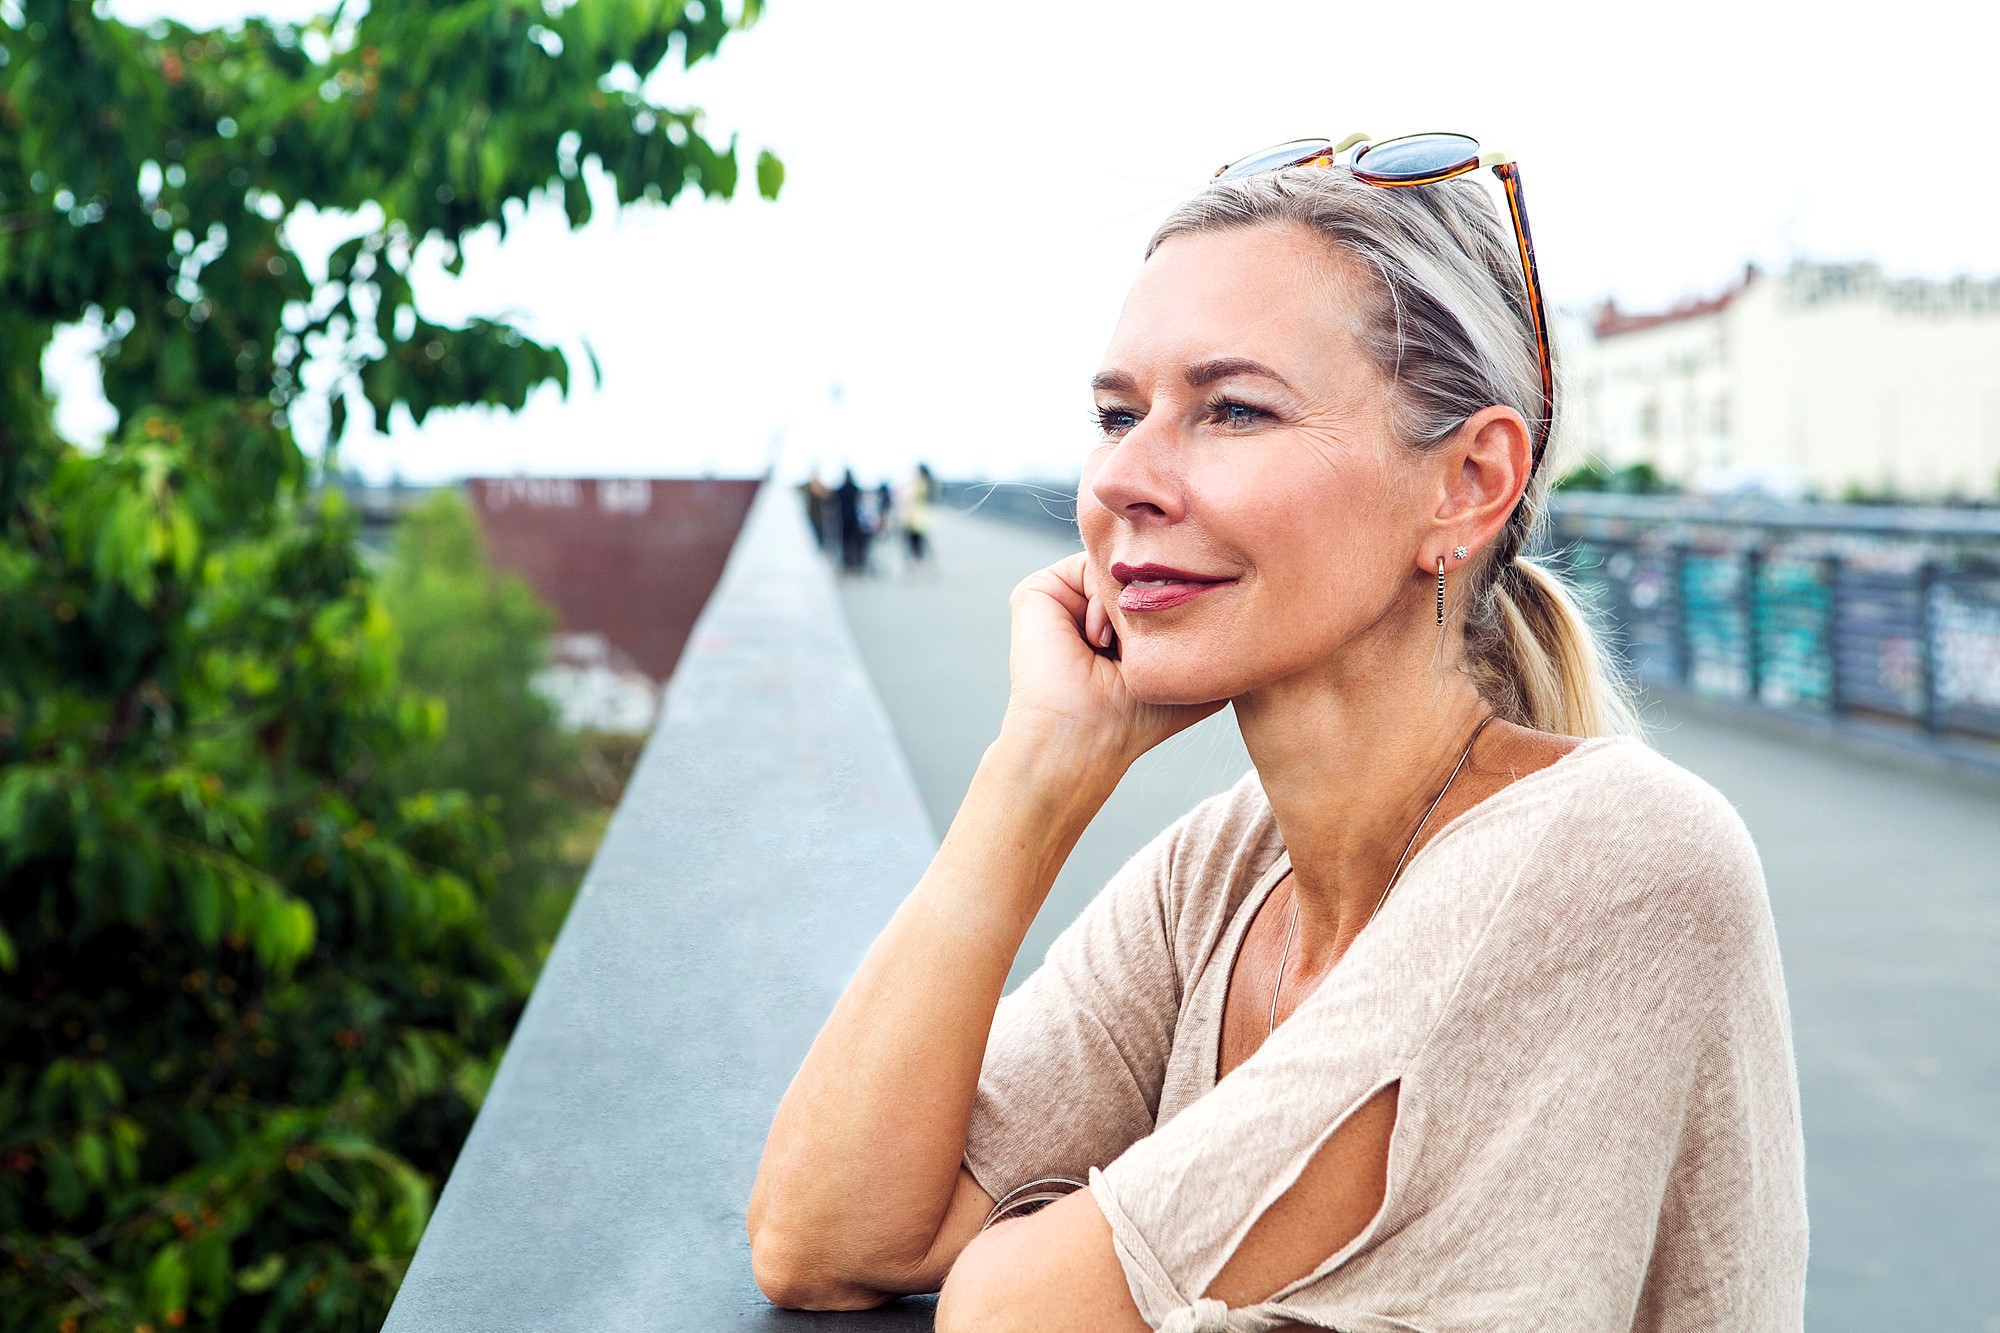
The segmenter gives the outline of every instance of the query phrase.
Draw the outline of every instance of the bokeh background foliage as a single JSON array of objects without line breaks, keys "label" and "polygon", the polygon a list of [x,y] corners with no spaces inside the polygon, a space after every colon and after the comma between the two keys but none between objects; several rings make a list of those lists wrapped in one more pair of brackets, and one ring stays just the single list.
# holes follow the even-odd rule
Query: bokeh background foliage
[{"label": "bokeh background foliage", "polygon": [[604,831],[644,737],[561,729],[555,707],[533,688],[557,617],[523,580],[490,565],[475,513],[459,491],[435,491],[402,517],[376,583],[384,606],[402,636],[398,667],[403,682],[443,705],[447,724],[435,741],[405,748],[390,760],[386,780],[399,792],[459,791],[503,824],[504,846],[489,862],[496,886],[486,914],[498,940],[538,967]]},{"label": "bokeh background foliage", "polygon": [[[495,930],[495,896],[510,865],[496,799],[449,787],[444,701],[409,685],[389,602],[439,596],[416,578],[387,598],[356,551],[354,520],[293,439],[293,420],[329,421],[336,440],[350,416],[483,403],[517,409],[537,384],[568,385],[568,357],[501,320],[435,323],[417,309],[411,269],[431,254],[455,270],[464,236],[553,191],[575,224],[589,216],[594,172],[620,202],[735,191],[737,145],[704,137],[698,111],[656,105],[640,89],[658,66],[702,60],[756,11],[674,0],[470,0],[344,8],[303,29],[254,21],[228,31],[126,27],[79,0],[0,0],[0,1329],[374,1329],[384,1314],[525,994],[527,967]],[[56,329],[82,320],[102,329],[104,386],[120,425],[100,449],[58,439],[40,365]],[[295,222],[334,212],[355,224],[330,258],[294,249]],[[536,613],[499,588],[496,607],[531,628]],[[757,184],[775,195],[783,168],[761,153]]]}]

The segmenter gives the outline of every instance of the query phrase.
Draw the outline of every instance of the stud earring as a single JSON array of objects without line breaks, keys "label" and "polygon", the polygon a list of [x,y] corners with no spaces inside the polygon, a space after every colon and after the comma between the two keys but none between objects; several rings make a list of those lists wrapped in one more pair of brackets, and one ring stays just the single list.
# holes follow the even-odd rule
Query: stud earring
[{"label": "stud earring", "polygon": [[1468,553],[1466,547],[1461,545],[1455,547],[1453,551],[1453,557],[1462,560],[1466,558]]},{"label": "stud earring", "polygon": [[1444,623],[1446,585],[1444,557],[1440,556],[1438,560],[1437,583],[1437,597],[1436,608],[1437,624],[1441,627]]}]

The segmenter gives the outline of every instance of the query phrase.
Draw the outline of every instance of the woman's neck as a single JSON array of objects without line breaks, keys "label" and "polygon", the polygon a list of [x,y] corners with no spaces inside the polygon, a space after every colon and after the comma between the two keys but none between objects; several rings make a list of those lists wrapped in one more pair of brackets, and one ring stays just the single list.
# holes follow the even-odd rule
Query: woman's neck
[{"label": "woman's neck", "polygon": [[[1292,956],[1301,974],[1318,974],[1334,963],[1366,923],[1419,823],[1443,788],[1475,727],[1490,710],[1462,671],[1439,672],[1427,651],[1421,661],[1328,664],[1234,701],[1239,726],[1289,851],[1299,916]],[[1425,829],[1433,833],[1450,814],[1442,804]]]}]

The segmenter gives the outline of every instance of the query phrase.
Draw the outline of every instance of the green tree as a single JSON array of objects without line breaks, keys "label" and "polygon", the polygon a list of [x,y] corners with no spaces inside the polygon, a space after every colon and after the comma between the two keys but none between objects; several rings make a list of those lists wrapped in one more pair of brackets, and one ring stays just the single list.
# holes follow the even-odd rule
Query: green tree
[{"label": "green tree", "polygon": [[405,683],[444,703],[445,725],[436,743],[405,750],[389,767],[386,779],[398,791],[457,790],[469,795],[504,830],[504,851],[494,864],[497,889],[490,915],[503,941],[532,963],[552,935],[576,885],[577,868],[565,856],[566,835],[583,815],[562,776],[575,770],[581,757],[577,739],[559,729],[555,708],[531,688],[556,623],[553,611],[518,577],[499,573],[489,565],[475,515],[459,493],[440,490],[402,517],[378,585],[386,608],[400,633],[399,671]]},{"label": "green tree", "polygon": [[[323,383],[336,439],[353,405],[381,426],[399,403],[414,416],[463,403],[518,408],[537,384],[568,385],[567,359],[502,321],[432,322],[416,306],[410,270],[428,241],[455,267],[464,236],[553,191],[577,224],[589,217],[586,169],[597,163],[622,203],[736,189],[736,147],[704,138],[697,111],[657,106],[637,89],[658,65],[704,60],[751,12],[677,0],[488,0],[377,5],[300,28],[253,21],[227,31],[127,27],[74,0],[0,0],[0,1329],[373,1329],[383,1315],[518,1008],[524,978],[487,926],[498,847],[494,822],[462,794],[406,791],[392,774],[441,734],[443,710],[398,681],[395,632],[335,491],[317,489],[290,425]],[[77,451],[55,435],[40,362],[56,329],[83,320],[104,330],[103,384],[120,424],[100,452]],[[286,224],[304,208],[359,220],[316,281]],[[758,185],[774,194],[781,168],[760,155]]]},{"label": "green tree", "polygon": [[1664,493],[1672,489],[1650,462],[1640,461],[1614,471],[1599,459],[1593,457],[1557,479],[1553,486],[1559,491],[1601,491],[1617,493],[1646,495]]}]

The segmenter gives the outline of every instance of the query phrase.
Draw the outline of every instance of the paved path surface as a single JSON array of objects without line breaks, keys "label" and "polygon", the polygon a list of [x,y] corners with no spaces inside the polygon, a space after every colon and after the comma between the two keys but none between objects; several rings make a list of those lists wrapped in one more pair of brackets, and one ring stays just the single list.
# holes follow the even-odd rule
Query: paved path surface
[{"label": "paved path surface", "polygon": [[[1807,1323],[1810,1333],[2000,1333],[2000,795],[1947,778],[1892,769],[1830,749],[1715,720],[1694,707],[1657,705],[1655,744],[1731,798],[1754,834],[1766,867],[1789,982],[1805,1119],[1812,1246]],[[1006,699],[1007,592],[1022,575],[1070,550],[1058,535],[946,512],[938,516],[939,568],[908,576],[890,556],[884,577],[842,584],[849,620],[905,750],[933,825],[944,829],[999,721]],[[1124,859],[1201,797],[1228,786],[1249,764],[1227,711],[1178,738],[1138,766],[1080,844],[1032,932],[1015,977],[1025,975],[1057,932]]]}]

